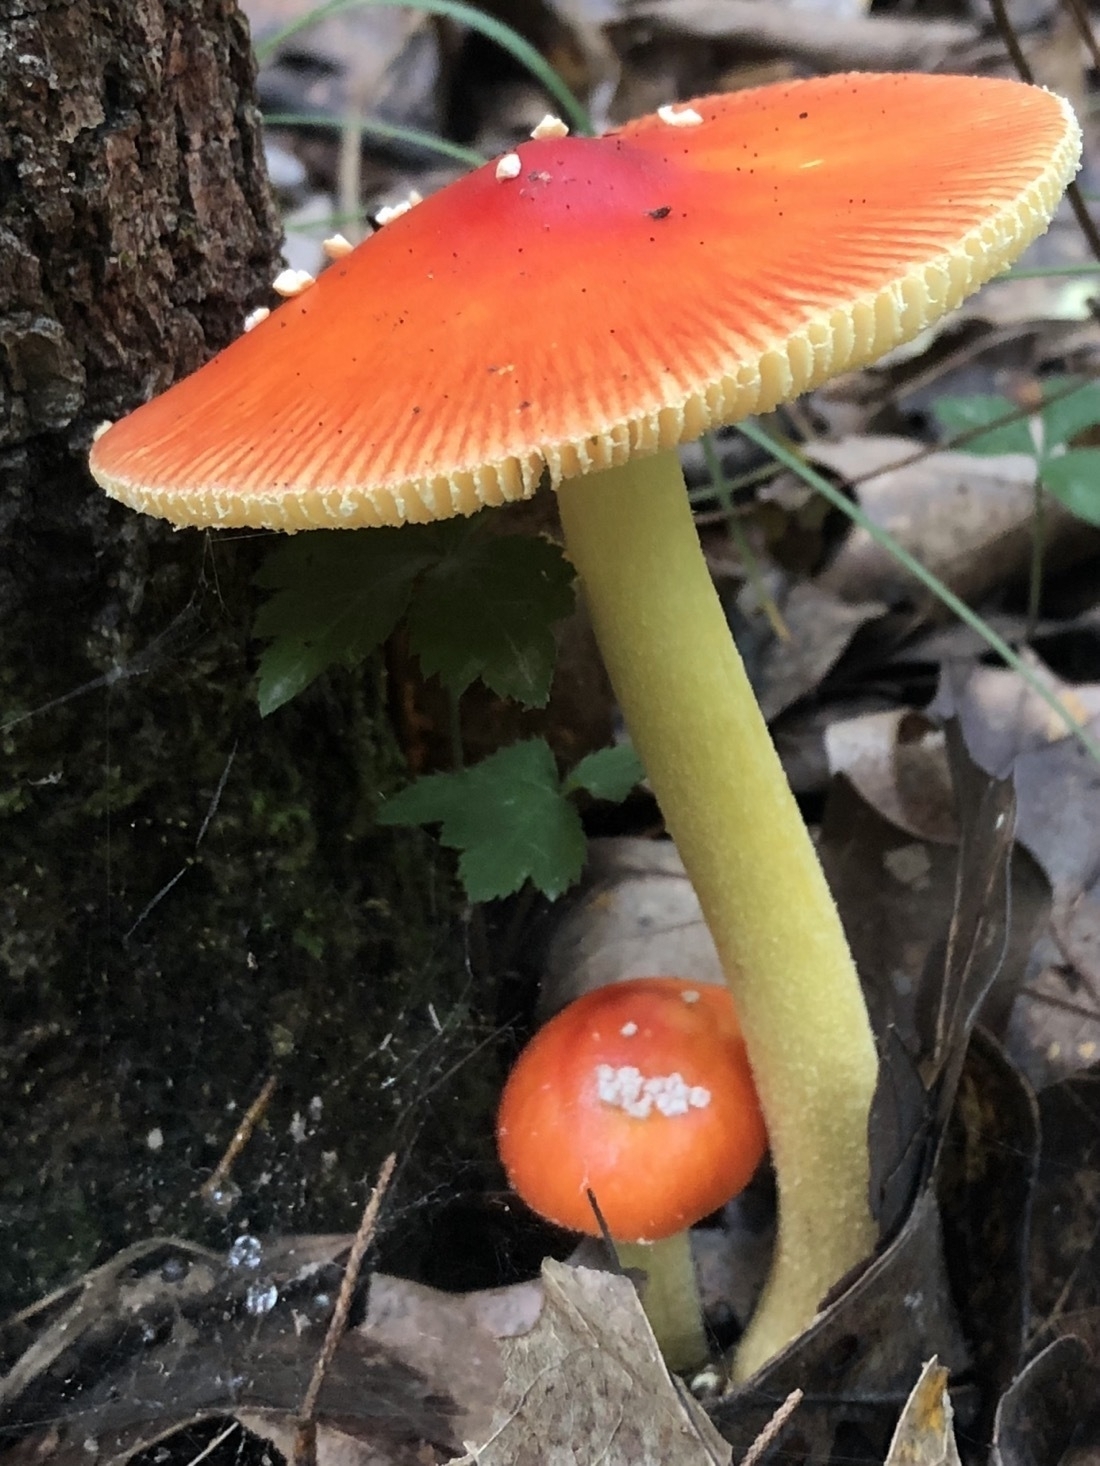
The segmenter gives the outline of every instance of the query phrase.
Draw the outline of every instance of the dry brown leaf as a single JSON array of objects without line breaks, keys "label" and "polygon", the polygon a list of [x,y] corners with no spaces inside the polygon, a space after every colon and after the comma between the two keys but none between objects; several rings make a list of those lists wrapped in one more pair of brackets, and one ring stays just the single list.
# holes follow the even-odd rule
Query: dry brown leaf
[{"label": "dry brown leaf", "polygon": [[[1050,883],[1053,895],[1052,931],[1065,960],[1077,970],[1092,998],[1082,1006],[1095,1013],[1100,975],[1100,768],[1077,740],[1066,736],[1051,709],[1009,673],[979,668],[968,677],[960,706],[972,742],[985,767],[1013,767],[1018,797],[1018,840],[1039,864]],[[1036,671],[1071,714],[1096,729],[1100,722],[1100,685],[1068,685],[1037,663]],[[1088,1044],[1095,1039],[1095,1021],[1080,1036]]]},{"label": "dry brown leaf", "polygon": [[367,1316],[358,1332],[385,1352],[386,1357],[418,1371],[431,1385],[433,1392],[447,1396],[455,1404],[455,1436],[463,1441],[486,1430],[503,1380],[498,1341],[525,1333],[535,1326],[543,1306],[543,1290],[538,1281],[454,1295],[403,1279],[377,1274],[372,1278]]},{"label": "dry brown leaf", "polygon": [[1032,1330],[1043,1343],[1063,1335],[1076,1334],[1095,1356],[1100,1340],[1100,1190],[1096,1184],[1100,1159],[1100,1071],[1095,1068],[1059,1082],[1039,1096],[1042,1142],[1034,1203],[1031,1273]]},{"label": "dry brown leaf", "polygon": [[549,1014],[589,990],[623,978],[668,975],[721,984],[724,979],[719,959],[693,890],[673,843],[623,836],[590,841],[588,863],[581,891],[557,913],[543,968],[542,1012]]},{"label": "dry brown leaf", "polygon": [[722,1466],[730,1461],[730,1450],[692,1398],[679,1390],[665,1368],[632,1284],[624,1277],[547,1261],[541,1274],[547,1302],[533,1331],[501,1346],[506,1378],[491,1431],[483,1442],[468,1445],[467,1466],[514,1466],[531,1461],[546,1466],[631,1466],[660,1461],[661,1466]]},{"label": "dry brown leaf", "polygon": [[[387,1437],[385,1430],[377,1426],[361,1427],[353,1420],[344,1425],[321,1423],[316,1428],[314,1466],[421,1466],[450,1458],[437,1453],[423,1442],[411,1442]],[[271,1443],[287,1462],[294,1461],[297,1432],[294,1420],[284,1414],[240,1411],[236,1417],[242,1427],[258,1437]]]},{"label": "dry brown leaf", "polygon": [[848,1427],[858,1430],[867,1450],[885,1451],[897,1414],[888,1401],[907,1388],[921,1362],[935,1352],[955,1370],[966,1368],[969,1355],[959,1327],[943,1256],[943,1238],[938,1207],[930,1190],[923,1191],[898,1235],[855,1281],[823,1309],[805,1333],[717,1407],[714,1417],[740,1457],[769,1419],[775,1403],[799,1386],[806,1394],[782,1439],[782,1457],[811,1466],[823,1466],[834,1459],[834,1442]]},{"label": "dry brown leaf", "polygon": [[866,599],[855,602],[845,600],[816,584],[802,583],[794,586],[782,602],[781,611],[790,639],[773,641],[765,654],[756,685],[758,701],[766,719],[770,721],[803,697],[815,691],[850,645],[852,639],[863,625],[884,615],[887,609],[882,602]]},{"label": "dry brown leaf", "polygon": [[838,721],[825,729],[824,740],[830,775],[844,774],[865,800],[895,827],[921,840],[954,844],[958,834],[954,798],[943,730],[922,714],[899,708]]},{"label": "dry brown leaf", "polygon": [[799,59],[822,70],[865,69],[899,69],[934,70],[950,62],[952,70],[966,65],[961,59],[967,47],[977,43],[979,33],[974,26],[948,21],[886,16],[833,15],[826,26],[820,14],[806,8],[758,0],[627,0],[623,6],[624,18],[648,20],[667,32],[738,43]]},{"label": "dry brown leaf", "polygon": [[991,1456],[992,1466],[1033,1466],[1037,1463],[1060,1462],[1082,1466],[1095,1461],[1100,1393],[1100,1369],[1081,1339],[1070,1336],[1057,1339],[1030,1362],[1003,1397],[997,1410]]},{"label": "dry brown leaf", "polygon": [[953,1412],[947,1388],[948,1372],[934,1355],[924,1366],[902,1412],[886,1458],[886,1466],[961,1466],[953,1426]]},{"label": "dry brown leaf", "polygon": [[[836,443],[815,443],[806,450],[810,460],[833,471],[846,481],[856,481],[858,502],[876,525],[886,530],[930,570],[961,596],[977,598],[1024,570],[1030,550],[1035,464],[1026,454],[983,458],[961,452],[929,452],[915,458],[920,446],[909,439],[888,437],[851,437]],[[816,583],[849,601],[919,599],[922,603],[929,594],[864,530],[855,526]],[[1052,503],[1048,526],[1049,544],[1078,522]]]}]

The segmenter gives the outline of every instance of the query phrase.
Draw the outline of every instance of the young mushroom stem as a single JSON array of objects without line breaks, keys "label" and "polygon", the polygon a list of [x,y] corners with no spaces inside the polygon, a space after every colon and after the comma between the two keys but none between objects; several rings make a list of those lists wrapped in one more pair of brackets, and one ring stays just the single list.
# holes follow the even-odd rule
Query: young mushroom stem
[{"label": "young mushroom stem", "polygon": [[825,1293],[871,1250],[875,1236],[869,1211],[867,1125],[877,1066],[874,1043],[859,983],[834,902],[742,665],[703,557],[677,457],[667,452],[559,485],[558,497],[567,550],[580,578],[601,651],[633,740],[702,906],[737,1006],[770,1138],[779,1191],[779,1229],[772,1269],[760,1306],[739,1349],[735,1372],[744,1378],[810,1323]]},{"label": "young mushroom stem", "polygon": [[665,1363],[670,1370],[682,1372],[702,1365],[709,1355],[692,1253],[690,1230],[685,1230],[655,1242],[616,1242],[615,1248],[620,1264],[625,1268],[643,1272],[642,1304]]}]

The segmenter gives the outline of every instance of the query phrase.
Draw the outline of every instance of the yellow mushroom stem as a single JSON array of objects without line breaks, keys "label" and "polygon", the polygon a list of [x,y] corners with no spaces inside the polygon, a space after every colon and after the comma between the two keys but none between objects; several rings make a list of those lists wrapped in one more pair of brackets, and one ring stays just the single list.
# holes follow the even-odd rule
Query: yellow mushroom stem
[{"label": "yellow mushroom stem", "polygon": [[677,456],[669,452],[560,484],[558,495],[567,551],[578,573],[601,651],[631,735],[711,930],[740,1016],[769,1134],[779,1193],[779,1229],[770,1277],[734,1364],[739,1379],[755,1371],[811,1322],[825,1293],[872,1249],[875,1234],[869,1210],[867,1125],[877,1068],[874,1042],[856,972],[830,891],[740,660],[701,551]]},{"label": "yellow mushroom stem", "polygon": [[644,1274],[641,1289],[642,1305],[668,1370],[681,1372],[700,1367],[707,1362],[708,1350],[689,1230],[652,1242],[615,1242],[615,1250],[621,1266]]}]

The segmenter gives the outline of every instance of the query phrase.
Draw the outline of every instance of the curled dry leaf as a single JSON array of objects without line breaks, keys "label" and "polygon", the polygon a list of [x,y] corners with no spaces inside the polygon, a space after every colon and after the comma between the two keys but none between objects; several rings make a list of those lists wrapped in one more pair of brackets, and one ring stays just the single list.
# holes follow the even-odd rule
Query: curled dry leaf
[{"label": "curled dry leaf", "polygon": [[1014,1064],[980,1028],[971,1039],[952,1117],[937,1160],[935,1183],[943,1217],[946,1257],[960,1316],[964,1319],[974,1363],[968,1381],[978,1398],[969,1412],[968,1430],[985,1440],[991,1432],[995,1405],[1020,1368],[1028,1338],[1030,1211],[1039,1151],[1039,1118],[1034,1093]]},{"label": "curled dry leaf", "polygon": [[1038,1097],[1043,1137],[1034,1207],[1031,1270],[1033,1329],[1042,1340],[1066,1334],[1079,1335],[1095,1358],[1100,1347],[1100,1203],[1095,1179],[1100,1172],[1100,1073],[1095,1068],[1058,1082]]},{"label": "curled dry leaf", "polygon": [[715,1408],[715,1420],[740,1459],[769,1418],[775,1404],[797,1386],[806,1393],[782,1440],[783,1458],[820,1466],[833,1459],[839,1432],[841,1441],[849,1429],[856,1429],[872,1455],[884,1456],[897,1416],[896,1399],[905,1395],[922,1363],[935,1353],[954,1371],[964,1368],[969,1358],[958,1325],[945,1266],[938,1206],[930,1191],[923,1192],[897,1238],[785,1351]]},{"label": "curled dry leaf", "polygon": [[1100,1392],[1100,1371],[1081,1341],[1073,1336],[1058,1339],[1031,1361],[1003,1398],[997,1411],[991,1459],[994,1466],[1030,1466],[1037,1462],[1053,1462],[1088,1459],[1088,1443],[1095,1443]]},{"label": "curled dry leaf", "polygon": [[[1055,713],[1012,673],[985,668],[972,669],[955,692],[956,703],[977,757],[987,768],[1013,768],[1018,805],[1017,840],[1035,860],[1050,883],[1053,903],[1049,926],[1062,961],[1047,959],[1040,977],[1019,997],[1012,1018],[1012,1052],[1037,1083],[1091,1063],[1100,1051],[1100,893],[1100,769],[1077,740],[1068,737]],[[1035,670],[1073,716],[1096,729],[1100,724],[1100,684],[1069,685],[1036,662]]]},{"label": "curled dry leaf", "polygon": [[863,799],[899,830],[906,831],[918,840],[952,844],[959,838],[955,804],[942,728],[925,715],[905,709],[895,709],[839,721],[826,728],[824,739],[830,774],[844,774]]},{"label": "curled dry leaf", "polygon": [[904,1407],[886,1457],[886,1466],[961,1466],[953,1427],[953,1411],[947,1387],[948,1372],[934,1355],[925,1365]]}]

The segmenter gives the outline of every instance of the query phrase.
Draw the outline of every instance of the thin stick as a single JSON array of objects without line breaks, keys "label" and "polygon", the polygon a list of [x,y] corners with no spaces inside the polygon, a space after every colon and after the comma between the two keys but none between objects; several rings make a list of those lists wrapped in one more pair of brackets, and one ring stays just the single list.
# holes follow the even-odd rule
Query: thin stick
[{"label": "thin stick", "polygon": [[383,1162],[354,1238],[331,1319],[299,1412],[292,1458],[293,1466],[316,1466],[316,1407],[326,1374],[345,1329],[363,1259],[372,1239],[380,1207],[393,1174],[397,1156],[392,1152]]},{"label": "thin stick", "polygon": [[212,1173],[200,1188],[199,1194],[208,1204],[215,1205],[218,1192],[223,1188],[236,1161],[248,1143],[257,1125],[267,1110],[277,1084],[277,1076],[273,1073],[266,1080],[256,1098],[244,1114],[223,1155]]},{"label": "thin stick", "polygon": [[1090,52],[1095,66],[1100,70],[1100,46],[1094,33],[1089,15],[1083,0],[1064,0],[1064,8],[1068,10],[1076,26],[1083,41]]},{"label": "thin stick", "polygon": [[[339,212],[345,216],[360,217],[362,209],[361,186],[362,173],[361,132],[357,106],[352,106],[348,111],[342,122],[338,160],[337,194]],[[357,224],[348,228],[354,236],[358,229],[358,237],[362,239],[362,232]],[[352,242],[357,243],[357,239],[353,237]]]},{"label": "thin stick", "polygon": [[760,1459],[773,1443],[803,1399],[803,1391],[796,1387],[779,1406],[748,1449],[739,1466],[756,1466]]},{"label": "thin stick", "polygon": [[233,1421],[209,1442],[202,1451],[188,1462],[188,1466],[198,1466],[228,1439],[234,1432],[242,1429],[239,1422]]},{"label": "thin stick", "polygon": [[[1007,12],[1005,0],[990,0],[993,13],[998,30],[1021,80],[1034,85],[1035,78]],[[1080,189],[1075,181],[1071,181],[1067,188],[1066,193],[1078,223],[1094,256],[1100,261],[1100,232],[1092,218]]]}]

